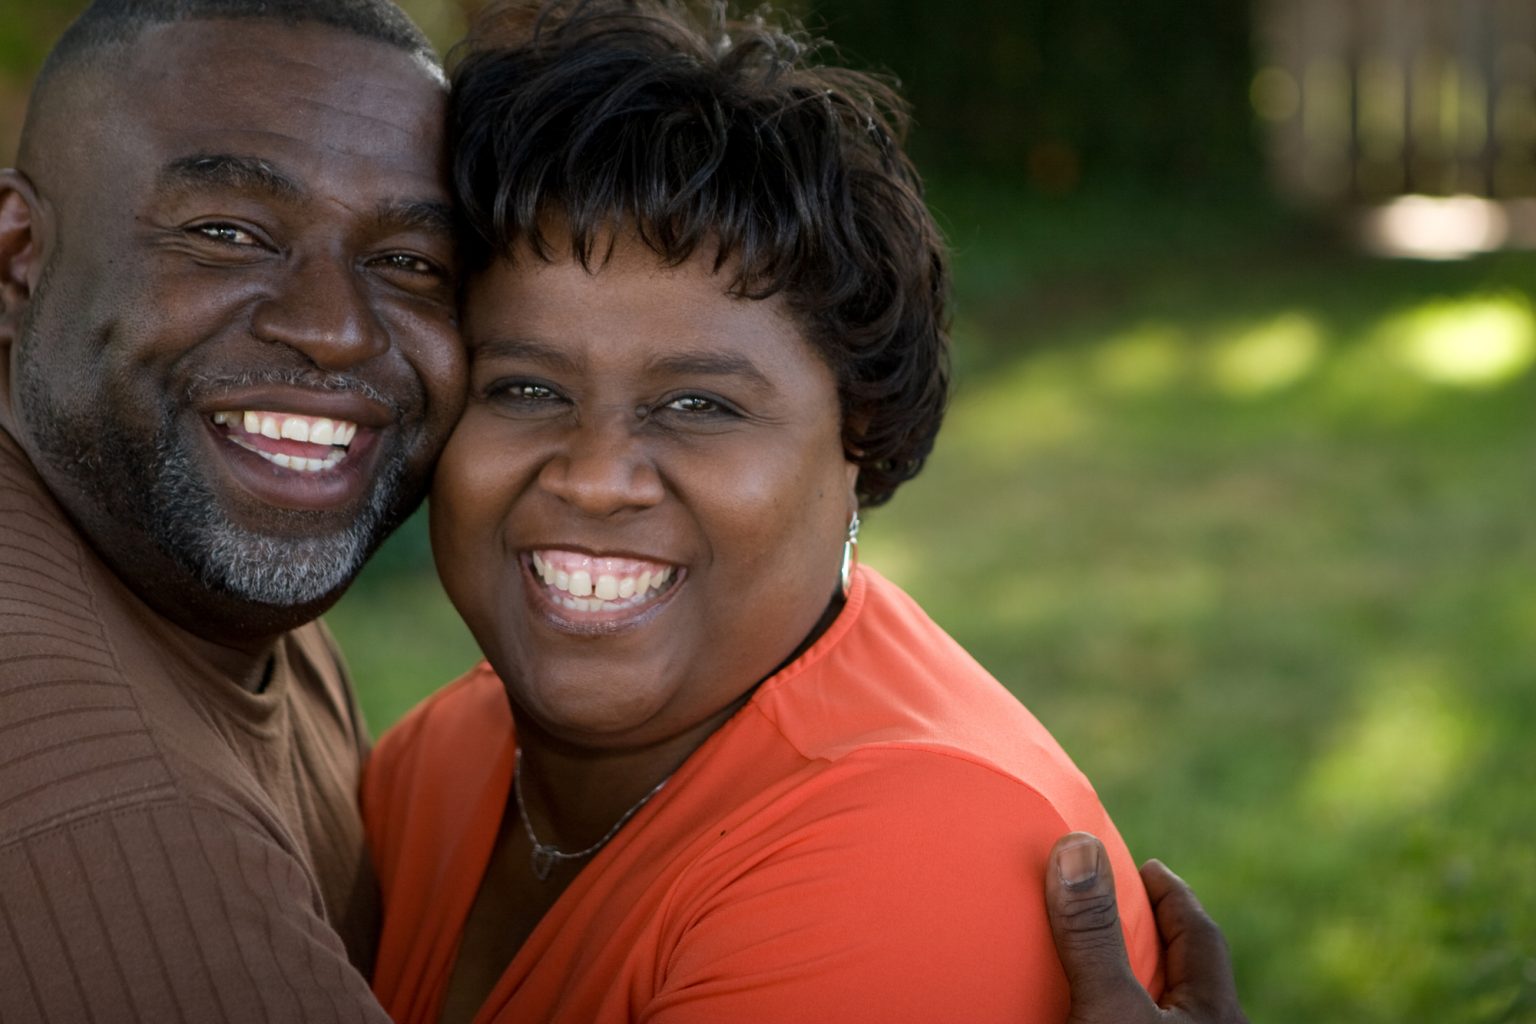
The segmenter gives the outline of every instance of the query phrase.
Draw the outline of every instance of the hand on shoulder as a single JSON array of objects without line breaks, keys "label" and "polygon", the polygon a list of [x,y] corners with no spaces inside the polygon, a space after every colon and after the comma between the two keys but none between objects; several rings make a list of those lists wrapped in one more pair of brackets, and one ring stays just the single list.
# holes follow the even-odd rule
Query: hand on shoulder
[{"label": "hand on shoulder", "polygon": [[1046,905],[1055,942],[1072,991],[1072,1011],[1067,1024],[1249,1024],[1238,1000],[1230,957],[1224,937],[1186,883],[1156,859],[1147,862],[1140,871],[1165,945],[1167,986],[1160,1006],[1154,1003],[1131,972],[1124,947],[1111,867],[1099,840],[1088,833],[1075,832],[1061,838],[1054,847],[1046,882]]}]

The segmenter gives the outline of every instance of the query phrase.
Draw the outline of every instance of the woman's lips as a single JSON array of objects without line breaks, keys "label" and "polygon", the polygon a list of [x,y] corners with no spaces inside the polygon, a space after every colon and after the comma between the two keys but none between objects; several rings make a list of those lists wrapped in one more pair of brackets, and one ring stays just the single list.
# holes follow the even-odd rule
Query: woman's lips
[{"label": "woman's lips", "polygon": [[655,604],[674,586],[678,578],[678,568],[670,564],[626,557],[602,557],[562,549],[540,549],[530,553],[529,562],[533,577],[541,583],[544,596],[563,612],[580,613],[583,617],[624,618]]}]

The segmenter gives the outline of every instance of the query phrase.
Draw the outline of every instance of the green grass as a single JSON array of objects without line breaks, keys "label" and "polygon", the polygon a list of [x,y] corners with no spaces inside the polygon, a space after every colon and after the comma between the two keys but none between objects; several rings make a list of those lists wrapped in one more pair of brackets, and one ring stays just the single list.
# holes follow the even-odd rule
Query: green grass
[{"label": "green grass", "polygon": [[[1320,246],[1260,212],[1234,233],[1217,210],[1189,225],[1163,209],[1139,218],[1132,203],[1083,213],[974,201],[958,260],[960,383],[951,418],[929,470],[868,522],[862,556],[896,579],[1035,711],[1089,774],[1137,856],[1160,856],[1191,880],[1229,933],[1248,1012],[1258,1022],[1508,1022],[1536,1020],[1536,489],[1536,318],[1526,295],[1536,258],[1515,255],[1444,265],[1375,262]],[[470,663],[472,647],[422,570],[423,539],[413,524],[333,615],[377,726]],[[1097,224],[1055,261],[1052,246],[1076,222]]]}]

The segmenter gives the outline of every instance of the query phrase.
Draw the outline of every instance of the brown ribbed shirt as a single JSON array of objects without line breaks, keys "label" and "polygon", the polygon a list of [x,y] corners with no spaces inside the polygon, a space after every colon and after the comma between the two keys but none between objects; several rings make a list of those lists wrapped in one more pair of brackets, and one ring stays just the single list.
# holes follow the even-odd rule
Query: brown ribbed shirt
[{"label": "brown ribbed shirt", "polygon": [[246,692],[199,657],[183,633],[142,604],[94,555],[55,503],[14,441],[0,430],[0,1022],[384,1021],[358,969],[371,955],[377,916],[376,892],[354,799],[367,737],[334,641],[319,623],[297,630],[278,642],[269,685],[259,695]]}]

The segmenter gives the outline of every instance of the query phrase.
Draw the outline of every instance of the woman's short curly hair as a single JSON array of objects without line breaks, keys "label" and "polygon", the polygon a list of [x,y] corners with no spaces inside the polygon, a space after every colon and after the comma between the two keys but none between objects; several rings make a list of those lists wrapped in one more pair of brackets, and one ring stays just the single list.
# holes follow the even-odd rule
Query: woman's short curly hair
[{"label": "woman's short curly hair", "polygon": [[664,261],[675,266],[712,247],[715,269],[731,268],[730,292],[756,300],[782,293],[809,341],[823,354],[839,382],[845,451],[860,468],[857,487],[862,505],[878,505],[921,469],[941,424],[948,392],[947,312],[948,276],[943,239],[923,201],[920,178],[900,146],[908,121],[904,104],[890,86],[874,76],[814,61],[824,46],[758,17],[731,21],[717,4],[702,18],[672,0],[525,0],[492,4],[454,55],[451,126],[455,184],[468,224],[470,270],[523,249],[552,260],[551,223],[570,239],[572,256],[590,268],[605,258],[618,231],[633,231]]}]

